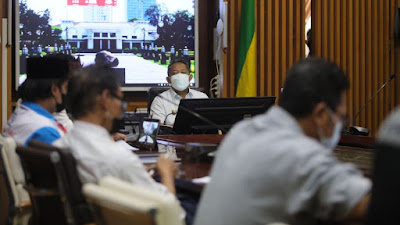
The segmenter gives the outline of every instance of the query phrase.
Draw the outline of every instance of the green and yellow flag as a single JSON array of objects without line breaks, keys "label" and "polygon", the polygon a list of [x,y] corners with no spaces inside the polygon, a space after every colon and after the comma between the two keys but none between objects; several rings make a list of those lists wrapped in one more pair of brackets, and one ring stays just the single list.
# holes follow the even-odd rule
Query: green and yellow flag
[{"label": "green and yellow flag", "polygon": [[256,49],[257,47],[256,42],[255,19],[255,0],[242,0],[242,8],[240,26],[239,54],[238,65],[237,86],[236,93],[236,97],[252,97],[256,96],[257,83],[256,82],[256,65],[257,61],[256,56]]}]

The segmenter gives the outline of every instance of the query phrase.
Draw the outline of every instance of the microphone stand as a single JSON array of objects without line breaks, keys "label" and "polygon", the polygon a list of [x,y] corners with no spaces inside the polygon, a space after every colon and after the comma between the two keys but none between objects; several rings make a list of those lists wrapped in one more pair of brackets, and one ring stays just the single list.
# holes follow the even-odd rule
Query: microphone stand
[{"label": "microphone stand", "polygon": [[352,124],[354,125],[349,128],[349,133],[351,134],[367,136],[369,134],[369,130],[366,128],[358,126],[355,126],[356,120],[357,117],[364,108],[376,97],[391,80],[395,78],[395,76],[394,74],[389,77],[389,78],[374,95],[369,99],[367,103],[365,103],[353,118]]},{"label": "microphone stand", "polygon": [[176,112],[176,110],[172,110],[172,112],[168,114],[167,115],[165,118],[164,123],[165,126],[166,124],[166,123],[168,116],[173,115],[174,115],[178,114]]}]

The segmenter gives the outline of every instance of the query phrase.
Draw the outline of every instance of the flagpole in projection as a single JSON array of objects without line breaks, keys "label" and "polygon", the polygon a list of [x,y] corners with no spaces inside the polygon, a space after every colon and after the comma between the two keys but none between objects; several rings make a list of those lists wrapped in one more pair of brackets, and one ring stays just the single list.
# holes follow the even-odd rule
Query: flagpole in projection
[{"label": "flagpole in projection", "polygon": [[240,24],[239,54],[238,63],[238,69],[236,93],[236,97],[253,97],[257,95],[256,70],[256,64],[257,60],[256,55],[256,51],[257,47],[256,38],[257,37],[255,27],[256,22],[255,19],[255,0],[243,0],[242,3],[241,19]]}]

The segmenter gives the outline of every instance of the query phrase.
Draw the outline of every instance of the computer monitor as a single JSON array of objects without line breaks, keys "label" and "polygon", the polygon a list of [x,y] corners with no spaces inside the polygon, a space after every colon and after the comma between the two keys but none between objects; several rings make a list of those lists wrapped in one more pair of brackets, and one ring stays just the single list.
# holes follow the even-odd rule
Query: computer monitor
[{"label": "computer monitor", "polygon": [[[225,133],[236,123],[244,119],[250,118],[255,115],[263,113],[269,109],[275,102],[276,97],[273,96],[269,97],[257,97],[235,98],[196,99],[181,99],[173,130],[174,134],[217,134],[219,129]],[[196,116],[196,113],[212,122],[212,123],[206,121]]]}]

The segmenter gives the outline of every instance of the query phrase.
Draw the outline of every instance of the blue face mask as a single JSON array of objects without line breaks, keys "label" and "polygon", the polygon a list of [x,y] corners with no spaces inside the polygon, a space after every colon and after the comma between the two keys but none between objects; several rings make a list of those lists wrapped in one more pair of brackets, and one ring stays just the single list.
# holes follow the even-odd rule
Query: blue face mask
[{"label": "blue face mask", "polygon": [[[320,143],[327,148],[331,150],[336,147],[339,142],[342,128],[343,125],[341,121],[336,121],[332,136],[330,137],[325,137],[322,133],[322,132],[319,127],[318,130],[318,134],[320,139]],[[331,117],[332,115],[334,113],[331,113]]]}]

